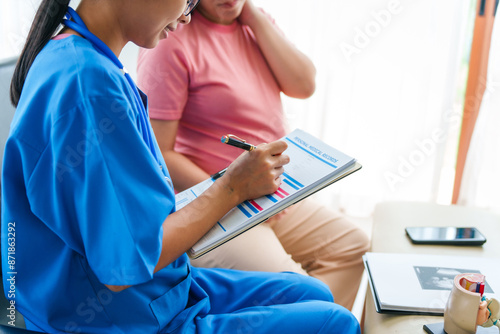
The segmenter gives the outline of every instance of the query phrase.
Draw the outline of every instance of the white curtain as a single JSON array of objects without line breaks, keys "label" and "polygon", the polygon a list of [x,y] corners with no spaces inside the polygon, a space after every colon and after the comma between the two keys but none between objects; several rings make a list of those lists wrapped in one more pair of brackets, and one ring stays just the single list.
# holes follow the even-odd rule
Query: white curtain
[{"label": "white curtain", "polygon": [[500,24],[498,16],[494,24],[491,46],[490,50],[487,77],[480,80],[482,84],[486,84],[486,90],[481,105],[467,157],[462,182],[461,190],[458,203],[464,205],[483,207],[497,211],[500,210],[500,100]]},{"label": "white curtain", "polygon": [[[41,0],[0,0],[0,59],[18,56],[21,52],[28,34],[35,14],[40,4]],[[69,3],[73,8],[77,7],[81,0],[73,0]]]},{"label": "white curtain", "polygon": [[346,153],[355,157],[364,165],[362,170],[322,192],[322,200],[339,206],[352,215],[368,215],[378,201],[394,199],[443,202],[450,203],[454,171],[457,137],[462,109],[457,89],[464,82],[462,60],[470,39],[467,32],[472,30],[470,18],[474,11],[474,1],[468,0],[364,0],[344,1],[322,0],[253,0],[273,16],[288,38],[314,61],[317,69],[317,89],[313,97],[304,101],[285,99],[285,106],[291,127],[300,127],[320,137]]},{"label": "white curtain", "polygon": [[[0,60],[3,59],[18,56],[22,50],[33,19],[41,0],[0,0]],[[131,43],[128,43],[122,52],[120,59],[135,80],[136,77],[136,64],[138,53],[138,48]],[[70,6],[76,8],[82,0],[71,0]]]},{"label": "white curtain", "polygon": [[[327,0],[252,0],[273,16],[288,38],[313,60],[317,69],[317,91],[307,100],[284,99],[285,109],[291,128],[299,127],[323,139],[337,148],[358,159],[364,165],[362,170],[321,192],[320,199],[330,205],[336,205],[350,214],[364,216],[369,215],[376,202],[393,199],[450,202],[453,183],[457,139],[462,109],[458,88],[465,80],[462,59],[468,48],[472,29],[470,17],[475,5],[475,0],[359,0],[348,1]],[[2,57],[19,52],[39,0],[1,0],[0,9]],[[129,45],[122,53],[121,59],[134,76],[137,49]],[[76,6],[79,1],[72,0],[71,5]]]},{"label": "white curtain", "polygon": [[37,8],[41,0],[0,0],[0,59],[8,58],[19,55],[24,45],[26,37],[28,33]]}]

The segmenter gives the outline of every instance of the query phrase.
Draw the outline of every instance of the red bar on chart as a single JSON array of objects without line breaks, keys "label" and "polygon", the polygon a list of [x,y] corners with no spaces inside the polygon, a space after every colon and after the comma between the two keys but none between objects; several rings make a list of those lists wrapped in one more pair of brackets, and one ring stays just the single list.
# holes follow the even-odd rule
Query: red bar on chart
[{"label": "red bar on chart", "polygon": [[281,199],[285,198],[285,196],[279,192],[277,190],[274,194],[281,198]]},{"label": "red bar on chart", "polygon": [[248,202],[249,202],[256,208],[260,211],[261,211],[264,209],[253,200],[249,200]]},{"label": "red bar on chart", "polygon": [[277,192],[281,192],[283,195],[288,196],[289,196],[289,193],[288,193],[280,187],[279,187],[277,191]]}]

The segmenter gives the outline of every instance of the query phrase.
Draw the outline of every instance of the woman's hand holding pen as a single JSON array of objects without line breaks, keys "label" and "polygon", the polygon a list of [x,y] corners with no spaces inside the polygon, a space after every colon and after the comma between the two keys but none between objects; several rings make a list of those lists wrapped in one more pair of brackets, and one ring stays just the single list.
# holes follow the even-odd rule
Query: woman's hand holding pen
[{"label": "woman's hand holding pen", "polygon": [[290,162],[289,156],[281,154],[287,149],[287,144],[283,141],[276,141],[271,143],[258,145],[256,149],[242,154],[230,165],[224,175],[218,181],[225,184],[226,188],[239,198],[239,202],[249,199],[255,198],[275,192],[281,184],[280,176],[284,170],[283,166]]},{"label": "woman's hand holding pen", "polygon": [[235,139],[221,142],[247,150],[253,149],[243,153],[228,167],[224,173],[216,173],[220,175],[211,186],[190,203],[181,209],[169,215],[163,225],[163,244],[168,246],[163,249],[155,271],[163,268],[189,249],[221,219],[229,211],[237,205],[246,200],[263,196],[275,192],[281,183],[279,176],[284,172],[283,166],[289,162],[289,156],[282,154],[288,146],[284,141],[278,141],[267,144],[262,144],[254,148],[251,144],[237,146],[235,142],[244,143],[244,141],[231,135],[222,137]]},{"label": "woman's hand holding pen", "polygon": [[167,216],[163,225],[163,245],[169,245],[162,248],[162,252],[155,268],[156,272],[171,263],[198,241],[229,211],[237,205],[248,199],[257,198],[275,192],[281,183],[279,176],[284,172],[283,166],[289,162],[289,156],[282,154],[288,146],[284,141],[278,141],[267,144],[262,144],[251,150],[243,153],[230,165],[222,176],[218,177],[212,185],[191,202],[181,209]]}]

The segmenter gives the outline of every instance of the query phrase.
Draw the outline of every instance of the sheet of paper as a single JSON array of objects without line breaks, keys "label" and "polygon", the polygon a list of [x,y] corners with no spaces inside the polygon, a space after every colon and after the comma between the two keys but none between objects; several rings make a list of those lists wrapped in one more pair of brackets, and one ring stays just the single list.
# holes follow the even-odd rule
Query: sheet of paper
[{"label": "sheet of paper", "polygon": [[[347,168],[355,163],[355,159],[331,147],[312,136],[301,130],[296,130],[283,138],[289,146],[284,153],[290,156],[290,163],[285,166],[285,171],[281,177],[282,182],[279,188],[275,193],[241,203],[226,214],[192,249],[192,254],[197,254],[233,236],[244,227],[251,226],[255,222],[259,222],[273,215],[300,198],[312,190],[322,186],[334,177],[339,175]],[[176,195],[176,205],[178,210],[198,196],[215,181],[209,179],[183,192]]]}]

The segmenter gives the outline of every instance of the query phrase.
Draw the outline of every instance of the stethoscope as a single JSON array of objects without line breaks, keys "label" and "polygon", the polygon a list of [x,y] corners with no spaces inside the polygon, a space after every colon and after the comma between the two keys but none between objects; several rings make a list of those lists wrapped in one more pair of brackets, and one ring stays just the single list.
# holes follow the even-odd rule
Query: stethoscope
[{"label": "stethoscope", "polygon": [[[136,85],[131,77],[120,61],[107,45],[99,39],[99,38],[89,31],[85,24],[78,14],[69,6],[62,24],[75,31],[84,37],[89,41],[118,67],[124,75],[134,93],[136,103],[139,107],[140,121],[140,125],[142,129],[143,138],[155,159],[158,163],[169,185],[173,185],[171,181],[167,176],[162,164],[157,154],[155,146],[155,142],[151,133],[150,127],[147,122],[148,114],[143,102],[142,98]],[[71,18],[75,21],[70,21]]]}]

